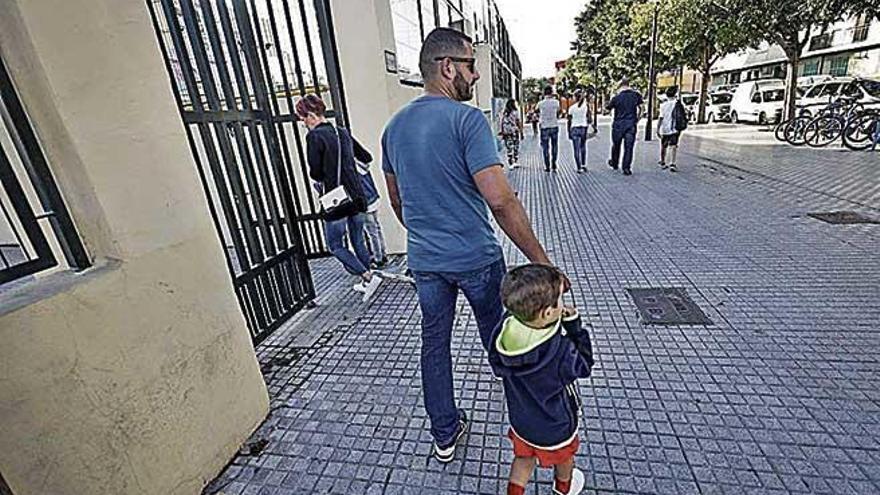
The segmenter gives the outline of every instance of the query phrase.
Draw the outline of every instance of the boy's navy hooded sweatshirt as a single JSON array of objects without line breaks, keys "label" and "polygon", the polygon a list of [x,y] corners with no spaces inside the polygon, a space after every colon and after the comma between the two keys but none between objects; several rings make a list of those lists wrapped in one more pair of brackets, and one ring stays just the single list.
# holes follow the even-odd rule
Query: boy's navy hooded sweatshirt
[{"label": "boy's navy hooded sweatshirt", "polygon": [[567,445],[577,435],[580,402],[576,387],[570,386],[579,378],[588,377],[593,363],[592,352],[588,333],[582,330],[579,315],[573,315],[545,329],[534,329],[526,326],[513,317],[508,317],[494,333],[490,353],[490,360],[497,375],[503,379],[511,426],[516,435],[535,447],[551,450]]}]

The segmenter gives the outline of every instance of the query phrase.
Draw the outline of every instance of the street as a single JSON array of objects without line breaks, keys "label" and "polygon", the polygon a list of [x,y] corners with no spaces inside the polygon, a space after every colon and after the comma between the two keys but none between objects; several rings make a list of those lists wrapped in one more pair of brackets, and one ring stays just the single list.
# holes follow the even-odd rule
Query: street
[{"label": "street", "polygon": [[[534,137],[526,134],[521,168],[508,174],[551,258],[570,276],[574,300],[590,324],[597,360],[591,379],[580,382],[586,428],[577,462],[587,475],[587,493],[699,494],[880,493],[880,252],[880,226],[873,224],[835,225],[807,216],[811,213],[847,210],[880,220],[880,154],[790,148],[757,127],[722,125],[692,128],[682,138],[678,174],[660,170],[656,164],[657,140],[646,144],[640,131],[633,176],[627,178],[607,167],[608,127],[602,124],[599,137],[589,142],[588,174],[575,174],[569,141],[560,135],[560,172],[544,173]],[[492,378],[468,307],[461,298],[452,344],[458,398],[474,422],[453,463],[444,467],[429,458],[431,438],[421,399],[419,371],[419,313],[413,288],[387,282],[372,301],[355,312],[345,306],[348,278],[336,278],[336,293],[320,302],[325,316],[309,320],[312,333],[319,329],[310,347],[292,347],[296,331],[278,331],[258,349],[273,401],[273,413],[252,438],[269,440],[259,455],[239,456],[206,492],[229,494],[294,494],[309,493],[382,494],[502,493],[511,453],[502,386]],[[706,325],[644,325],[626,288],[682,287],[713,323]],[[539,486],[526,493],[550,493],[550,471],[541,469]],[[509,267],[524,261],[517,249],[503,238]],[[330,259],[314,263],[315,271],[339,271]]]}]

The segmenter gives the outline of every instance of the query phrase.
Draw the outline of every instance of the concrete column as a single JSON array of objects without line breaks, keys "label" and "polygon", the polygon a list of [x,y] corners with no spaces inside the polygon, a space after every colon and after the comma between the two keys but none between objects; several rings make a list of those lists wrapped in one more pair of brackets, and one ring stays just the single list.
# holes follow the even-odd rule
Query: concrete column
[{"label": "concrete column", "polygon": [[395,44],[389,0],[332,1],[333,17],[340,64],[353,133],[374,155],[372,173],[382,199],[379,214],[389,252],[402,253],[406,251],[406,232],[397,220],[390,206],[381,165],[381,136],[386,123],[400,107],[421,94],[421,89],[402,85],[397,74],[386,71],[384,51],[395,52]]},{"label": "concrete column", "polygon": [[0,471],[15,495],[194,494],[215,476],[268,411],[268,397],[208,210],[144,1],[74,0],[47,2],[0,0],[0,47],[72,216],[97,266],[83,274],[57,273],[0,293]]}]

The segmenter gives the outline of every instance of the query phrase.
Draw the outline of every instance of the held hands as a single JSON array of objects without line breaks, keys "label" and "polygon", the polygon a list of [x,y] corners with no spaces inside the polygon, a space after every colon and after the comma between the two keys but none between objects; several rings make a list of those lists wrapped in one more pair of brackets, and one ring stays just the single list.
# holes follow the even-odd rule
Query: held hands
[{"label": "held hands", "polygon": [[563,316],[565,317],[569,317],[574,315],[577,314],[577,309],[573,307],[569,306],[564,306],[563,309]]}]

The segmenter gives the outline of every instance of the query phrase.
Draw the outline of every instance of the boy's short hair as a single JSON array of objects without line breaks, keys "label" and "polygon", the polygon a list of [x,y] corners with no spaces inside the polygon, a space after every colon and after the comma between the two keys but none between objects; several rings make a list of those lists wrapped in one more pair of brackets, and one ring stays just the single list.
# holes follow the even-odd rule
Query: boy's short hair
[{"label": "boy's short hair", "polygon": [[676,96],[677,92],[677,87],[675,86],[670,86],[670,87],[666,89],[665,93],[667,97],[671,98]]},{"label": "boy's short hair", "polygon": [[506,309],[518,319],[523,322],[534,321],[544,309],[557,306],[564,274],[556,268],[548,265],[536,264],[527,264],[511,269],[502,280],[501,291],[502,302]]}]

